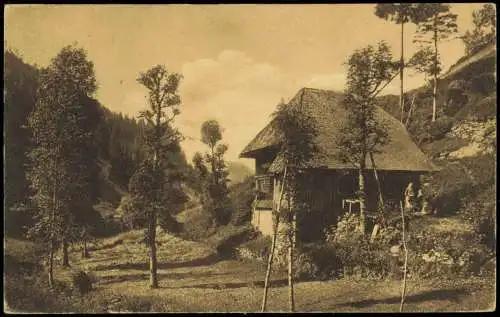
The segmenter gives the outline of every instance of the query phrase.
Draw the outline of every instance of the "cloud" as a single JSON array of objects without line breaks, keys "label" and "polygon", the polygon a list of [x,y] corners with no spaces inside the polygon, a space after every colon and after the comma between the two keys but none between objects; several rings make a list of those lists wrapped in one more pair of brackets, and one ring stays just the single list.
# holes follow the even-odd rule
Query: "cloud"
[{"label": "cloud", "polygon": [[[189,159],[195,151],[206,151],[207,147],[195,139],[200,139],[200,127],[205,120],[216,119],[224,129],[223,140],[230,146],[227,155],[227,160],[238,160],[238,155],[244,147],[269,121],[269,117],[282,98],[289,99],[300,87],[300,83],[295,77],[268,63],[258,62],[243,52],[234,50],[224,50],[214,59],[201,59],[183,64],[182,73],[184,77],[179,89],[182,99],[182,107],[178,122],[179,128],[188,139],[183,142],[183,146]],[[247,161],[246,165],[252,165],[251,161]]]}]

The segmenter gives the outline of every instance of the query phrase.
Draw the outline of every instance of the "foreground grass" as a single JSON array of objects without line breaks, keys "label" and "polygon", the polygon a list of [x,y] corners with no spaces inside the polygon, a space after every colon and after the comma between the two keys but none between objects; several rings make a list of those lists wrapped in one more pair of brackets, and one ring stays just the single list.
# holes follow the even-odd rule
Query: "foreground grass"
[{"label": "foreground grass", "polygon": [[[67,270],[58,269],[56,273],[60,280],[66,280],[70,271],[84,267],[96,276],[95,290],[82,297],[64,289],[54,296],[42,286],[47,281],[40,272],[40,280],[32,283],[13,275],[5,277],[7,293],[24,296],[26,300],[16,300],[15,296],[5,297],[12,302],[11,311],[82,312],[108,312],[115,311],[152,312],[254,312],[259,311],[265,270],[265,264],[251,261],[225,260],[217,257],[212,248],[200,243],[186,241],[164,234],[159,234],[160,245],[159,250],[159,289],[149,289],[149,277],[147,269],[147,251],[145,246],[139,242],[142,237],[142,231],[136,231],[102,241],[91,253],[91,258],[82,260],[78,252],[71,255],[72,268]],[[337,280],[326,282],[301,282],[296,284],[296,311],[353,312],[399,312],[400,290],[400,280],[372,281]],[[421,281],[409,281],[405,311],[432,312],[461,311],[486,311],[495,309],[495,278],[463,280]],[[268,311],[287,311],[288,297],[285,275],[281,272],[273,273],[273,281],[269,294]],[[36,297],[39,303],[33,306],[31,297]],[[29,256],[29,252],[24,252],[24,256]]]}]

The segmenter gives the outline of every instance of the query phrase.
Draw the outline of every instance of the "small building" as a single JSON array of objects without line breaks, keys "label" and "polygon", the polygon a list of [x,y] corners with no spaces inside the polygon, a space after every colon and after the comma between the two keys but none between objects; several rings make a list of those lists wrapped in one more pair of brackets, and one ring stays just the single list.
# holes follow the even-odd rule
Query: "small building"
[{"label": "small building", "polygon": [[[324,229],[337,223],[339,217],[349,210],[355,211],[359,209],[357,202],[358,174],[356,167],[339,159],[339,148],[337,144],[337,138],[347,119],[347,113],[342,104],[343,94],[339,92],[307,88],[302,88],[286,107],[297,107],[311,117],[317,130],[316,142],[320,150],[310,161],[305,171],[308,183],[306,197],[310,207],[306,215],[301,215],[297,224],[301,242],[313,242],[324,238]],[[403,194],[407,184],[412,181],[418,189],[420,177],[424,174],[437,169],[412,140],[402,123],[378,106],[376,112],[376,120],[386,125],[390,141],[380,149],[380,153],[374,153],[375,170],[380,181],[383,200],[397,202],[403,199]],[[252,224],[266,235],[272,235],[272,210],[277,204],[281,179],[282,161],[278,154],[280,142],[275,124],[272,120],[264,129],[260,131],[241,153],[239,157],[255,159],[257,200],[254,204]],[[368,189],[367,204],[367,211],[374,210],[378,201],[379,193],[371,162],[367,157],[366,166],[368,170],[366,177],[366,185]],[[376,216],[367,214],[368,218]]]}]

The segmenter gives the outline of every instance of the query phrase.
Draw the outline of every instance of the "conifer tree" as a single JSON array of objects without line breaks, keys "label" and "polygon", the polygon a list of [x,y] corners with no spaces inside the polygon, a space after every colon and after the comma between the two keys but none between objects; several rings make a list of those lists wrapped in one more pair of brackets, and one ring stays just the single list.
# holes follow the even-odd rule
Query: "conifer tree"
[{"label": "conifer tree", "polygon": [[417,33],[414,42],[419,43],[421,48],[412,58],[409,63],[415,67],[419,71],[433,78],[433,101],[432,122],[436,120],[437,97],[438,89],[438,76],[441,71],[441,63],[439,57],[438,43],[447,39],[454,33],[458,32],[458,28],[456,23],[457,15],[450,12],[450,6],[446,4],[434,3],[421,3],[419,7],[424,16],[428,17],[427,19],[418,24]]}]

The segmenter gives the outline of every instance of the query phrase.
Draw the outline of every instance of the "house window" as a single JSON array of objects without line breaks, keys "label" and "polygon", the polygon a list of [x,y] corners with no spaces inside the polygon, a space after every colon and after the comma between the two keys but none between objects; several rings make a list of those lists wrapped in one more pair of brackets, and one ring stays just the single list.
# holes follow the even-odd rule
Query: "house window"
[{"label": "house window", "polygon": [[273,179],[271,175],[270,174],[266,174],[264,175],[260,175],[256,176],[256,189],[259,194],[261,200],[262,199],[272,199],[273,193]]}]

